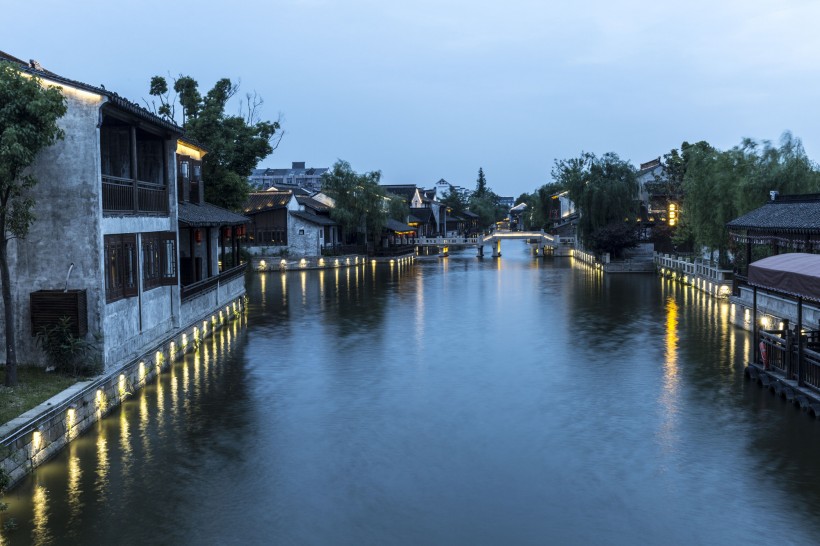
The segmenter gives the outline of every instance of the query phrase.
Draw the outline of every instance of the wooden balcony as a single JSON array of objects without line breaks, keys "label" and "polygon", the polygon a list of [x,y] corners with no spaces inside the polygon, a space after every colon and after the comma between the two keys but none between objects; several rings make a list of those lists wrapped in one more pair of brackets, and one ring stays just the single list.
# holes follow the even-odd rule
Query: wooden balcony
[{"label": "wooden balcony", "polygon": [[103,213],[107,215],[133,215],[137,214],[160,215],[167,215],[169,211],[167,187],[137,180],[103,175],[102,179],[103,193]]}]

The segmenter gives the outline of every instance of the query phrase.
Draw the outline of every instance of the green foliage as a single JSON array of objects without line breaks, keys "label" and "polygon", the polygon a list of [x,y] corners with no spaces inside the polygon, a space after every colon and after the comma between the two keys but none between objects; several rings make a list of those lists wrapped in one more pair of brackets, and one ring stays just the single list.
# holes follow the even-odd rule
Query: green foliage
[{"label": "green foliage", "polygon": [[23,76],[19,69],[10,63],[0,62],[0,272],[6,329],[6,386],[15,386],[17,382],[17,360],[14,333],[15,314],[11,297],[10,277],[7,251],[9,238],[24,238],[35,219],[31,211],[35,201],[29,192],[37,184],[37,178],[25,171],[34,161],[40,151],[64,137],[64,133],[57,122],[67,111],[66,100],[59,88],[52,86],[44,87],[38,78]]},{"label": "green foliage", "polygon": [[570,198],[575,204],[580,213],[578,226],[579,236],[587,247],[595,244],[593,237],[596,231],[615,222],[630,221],[636,216],[638,189],[635,169],[627,162],[622,160],[614,153],[610,152],[599,158],[591,153],[582,153],[579,157],[556,161],[552,171],[552,175],[556,183],[567,189]]},{"label": "green foliage", "polygon": [[410,213],[409,206],[405,200],[397,195],[387,194],[386,196],[388,200],[388,217],[406,223]]},{"label": "green foliage", "polygon": [[385,193],[379,182],[381,175],[380,171],[357,174],[346,161],[338,160],[328,172],[323,175],[323,191],[335,201],[335,206],[331,211],[331,217],[341,225],[344,237],[348,243],[354,242],[361,244],[367,241],[377,241],[387,220],[387,212],[384,206]]},{"label": "green foliage", "polygon": [[440,201],[442,203],[450,209],[457,212],[461,212],[467,210],[469,206],[469,201],[465,191],[452,188]]},{"label": "green foliage", "polygon": [[473,195],[477,198],[481,198],[485,196],[489,190],[483,170],[483,168],[479,167],[476,189]]},{"label": "green foliage", "polygon": [[[0,499],[3,495],[10,482],[10,479],[4,468],[0,467]],[[7,510],[7,504],[0,502],[0,512]]]},{"label": "green foliage", "polygon": [[243,115],[226,115],[225,109],[229,100],[237,94],[239,87],[226,78],[221,79],[203,97],[199,91],[198,82],[189,76],[181,76],[174,81],[175,98],[170,96],[167,81],[162,76],[153,76],[148,93],[159,98],[161,105],[155,108],[156,113],[174,121],[174,105],[178,102],[182,110],[182,124],[187,136],[204,145],[210,151],[203,158],[203,178],[206,182],[205,189],[205,201],[227,208],[237,210],[242,206],[250,189],[248,178],[259,161],[272,153],[282,135],[279,122],[262,121],[258,118],[263,101],[256,95],[246,95],[246,110]]},{"label": "green foliage", "polygon": [[758,142],[745,138],[740,145],[726,151],[719,151],[705,142],[694,144],[683,143],[681,150],[683,169],[683,201],[680,213],[680,227],[676,236],[676,242],[690,241],[698,248],[704,248],[717,254],[720,262],[726,264],[729,239],[726,223],[764,204],[769,198],[769,191],[776,190],[783,195],[820,192],[820,175],[815,164],[809,160],[799,140],[786,131],[781,138],[779,147],[774,146],[768,141]]},{"label": "green foliage", "polygon": [[595,230],[590,239],[589,248],[596,253],[608,253],[614,258],[621,258],[624,250],[630,248],[637,246],[638,240],[638,235],[634,224],[628,223],[621,221],[616,221]]},{"label": "green foliage", "polygon": [[478,225],[481,230],[485,229],[495,224],[496,222],[505,218],[508,212],[504,207],[500,205],[498,195],[494,193],[487,183],[483,168],[479,168],[476,189],[470,196],[467,204],[470,211],[478,215]]},{"label": "green foliage", "polygon": [[36,335],[38,343],[56,370],[61,373],[69,374],[75,377],[82,375],[97,375],[101,370],[101,361],[98,347],[93,343],[81,338],[75,337],[71,330],[71,320],[67,317],[61,317],[57,324],[43,327]]}]

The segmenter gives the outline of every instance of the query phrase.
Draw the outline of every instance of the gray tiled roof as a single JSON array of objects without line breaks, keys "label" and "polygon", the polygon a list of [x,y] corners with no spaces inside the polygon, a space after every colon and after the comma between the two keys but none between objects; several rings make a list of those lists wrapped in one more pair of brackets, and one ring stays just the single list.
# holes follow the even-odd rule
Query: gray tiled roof
[{"label": "gray tiled roof", "polygon": [[179,204],[178,213],[178,219],[179,223],[195,227],[230,225],[235,225],[244,224],[250,221],[246,217],[223,208],[207,203],[197,204],[184,202]]},{"label": "gray tiled roof", "polygon": [[263,192],[250,193],[243,208],[244,214],[253,214],[270,210],[286,207],[292,196],[292,192],[288,191],[267,191]]},{"label": "gray tiled roof", "polygon": [[807,199],[800,201],[771,201],[759,208],[754,210],[727,223],[728,230],[760,230],[790,232],[809,232],[820,233],[820,199]]},{"label": "gray tiled roof", "polygon": [[297,195],[296,198],[299,204],[314,210],[318,212],[325,212],[330,211],[331,207],[322,202],[307,196]]},{"label": "gray tiled roof", "polygon": [[338,225],[337,223],[327,216],[312,214],[308,212],[298,211],[290,211],[290,214],[295,217],[314,224],[322,226],[331,226]]},{"label": "gray tiled roof", "polygon": [[400,232],[415,231],[415,228],[396,220],[391,218],[389,218],[385,224],[385,228],[391,231],[396,232]]}]

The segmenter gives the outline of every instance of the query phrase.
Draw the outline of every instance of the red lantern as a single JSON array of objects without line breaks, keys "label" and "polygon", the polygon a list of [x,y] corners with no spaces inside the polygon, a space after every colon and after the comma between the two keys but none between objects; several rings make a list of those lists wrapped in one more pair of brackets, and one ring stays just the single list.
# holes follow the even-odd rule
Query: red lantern
[{"label": "red lantern", "polygon": [[196,229],[194,232],[194,236],[196,244],[197,243],[201,243],[202,241],[202,234],[200,229]]},{"label": "red lantern", "polygon": [[230,227],[226,227],[225,230],[225,236],[226,238],[230,238],[231,236],[231,229]]}]

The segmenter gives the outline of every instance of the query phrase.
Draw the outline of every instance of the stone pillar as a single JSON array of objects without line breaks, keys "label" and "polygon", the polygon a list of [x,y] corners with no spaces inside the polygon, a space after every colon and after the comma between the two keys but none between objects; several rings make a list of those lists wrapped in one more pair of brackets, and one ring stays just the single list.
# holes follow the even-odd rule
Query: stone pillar
[{"label": "stone pillar", "polygon": [[484,249],[483,245],[479,244],[478,246],[477,244],[477,257],[484,257]]},{"label": "stone pillar", "polygon": [[496,258],[501,256],[500,247],[500,239],[497,239],[493,241],[492,246],[493,250],[492,253],[492,257]]}]

